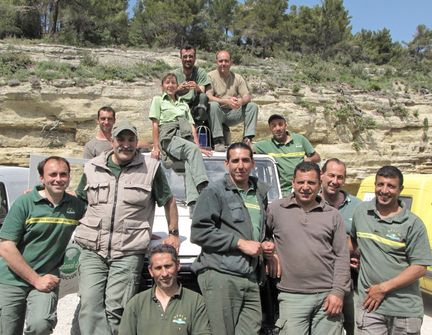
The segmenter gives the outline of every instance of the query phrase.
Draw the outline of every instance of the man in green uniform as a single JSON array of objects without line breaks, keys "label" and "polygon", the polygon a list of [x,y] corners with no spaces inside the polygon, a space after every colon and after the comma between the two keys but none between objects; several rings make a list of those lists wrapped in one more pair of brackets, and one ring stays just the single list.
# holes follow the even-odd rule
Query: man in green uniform
[{"label": "man in green uniform", "polygon": [[96,335],[117,334],[123,310],[128,300],[137,293],[146,250],[150,241],[156,203],[164,207],[168,225],[169,236],[163,242],[179,248],[177,204],[158,161],[148,156],[141,155],[137,150],[138,136],[136,127],[125,120],[116,123],[113,128],[112,151],[106,151],[86,163],[83,176],[77,190],[77,194],[88,202],[88,207],[75,233],[75,240],[83,249],[80,256],[79,279],[79,291],[81,299],[81,306],[79,320],[81,335]]},{"label": "man in green uniform", "polygon": [[205,70],[202,68],[195,66],[196,58],[196,49],[189,45],[187,45],[180,49],[180,56],[182,63],[182,68],[174,71],[179,85],[176,91],[176,94],[188,103],[190,109],[195,122],[198,126],[202,124],[208,119],[207,111],[208,103],[208,99],[206,92],[211,86],[211,82]]},{"label": "man in green uniform", "polygon": [[[326,161],[321,170],[321,195],[328,204],[338,210],[344,221],[346,232],[349,237],[352,225],[352,218],[354,210],[361,202],[361,200],[341,189],[345,185],[346,173],[346,167],[343,162],[336,158],[331,158]],[[355,319],[354,292],[357,282],[357,275],[358,273],[356,269],[351,269],[351,276],[352,281],[350,292],[345,295],[343,304],[344,324],[344,328],[347,335],[353,335],[355,327]],[[353,258],[354,254],[350,256]]]},{"label": "man in green uniform", "polygon": [[40,162],[38,167],[41,183],[30,192],[23,195],[16,200],[4,221],[0,234],[0,335],[12,335],[23,334],[24,322],[26,320],[25,334],[51,334],[57,322],[56,310],[58,297],[59,273],[59,268],[62,264],[66,249],[78,221],[84,214],[85,204],[75,197],[65,193],[70,181],[70,165],[63,157],[51,156]]},{"label": "man in green uniform", "polygon": [[284,117],[278,114],[272,114],[268,120],[269,128],[273,135],[272,139],[260,141],[254,144],[254,151],[259,154],[266,154],[271,156],[276,160],[278,169],[283,196],[287,196],[291,192],[292,186],[293,173],[296,166],[303,161],[310,161],[316,163],[320,162],[320,156],[314,149],[308,140],[303,136],[287,130],[287,123]]},{"label": "man in green uniform", "polygon": [[255,164],[251,147],[242,142],[232,144],[228,147],[225,165],[228,171],[224,178],[211,184],[203,191],[198,199],[191,226],[191,242],[200,245],[203,249],[192,267],[198,275],[198,282],[206,303],[213,335],[256,335],[260,332],[262,314],[259,288],[260,276],[263,264],[262,259],[263,253],[269,257],[273,255],[274,243],[265,241],[266,235],[265,227],[268,187],[250,174]]},{"label": "man in green uniform", "polygon": [[180,264],[176,250],[172,246],[160,244],[150,249],[149,258],[150,263],[148,267],[149,272],[155,283],[152,289],[147,290],[136,295],[130,300],[126,307],[120,326],[119,335],[161,334],[168,335],[186,334],[195,335],[210,335],[211,333],[205,305],[202,296],[197,293],[185,288],[178,282],[177,278],[180,268]]},{"label": "man in green uniform", "polygon": [[359,308],[356,312],[356,322],[360,334],[370,335],[381,334],[420,334],[422,320],[424,313],[423,302],[419,285],[419,280],[426,272],[427,266],[432,265],[432,256],[426,230],[424,225],[420,218],[413,214],[399,198],[403,188],[403,176],[400,170],[393,166],[384,166],[378,170],[375,179],[375,198],[358,206],[354,212],[351,236],[354,249],[358,248],[361,254],[358,286],[359,290]]}]

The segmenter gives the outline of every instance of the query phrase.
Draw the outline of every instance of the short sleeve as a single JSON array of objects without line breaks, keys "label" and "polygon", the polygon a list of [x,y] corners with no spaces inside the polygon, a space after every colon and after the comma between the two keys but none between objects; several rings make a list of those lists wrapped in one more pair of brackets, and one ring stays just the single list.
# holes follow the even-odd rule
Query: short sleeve
[{"label": "short sleeve", "polygon": [[249,89],[244,78],[241,76],[237,74],[236,73],[237,84],[238,82],[237,90],[238,94],[242,97],[250,94]]},{"label": "short sleeve", "polygon": [[25,232],[25,223],[27,219],[30,210],[29,205],[29,199],[25,199],[31,195],[27,194],[21,196],[15,201],[6,217],[5,218],[2,227],[0,231],[0,239],[9,240],[14,242],[19,243],[23,237]]},{"label": "short sleeve", "polygon": [[313,154],[315,151],[315,150],[309,141],[306,137],[302,136],[302,143],[305,153],[306,156]]},{"label": "short sleeve", "polygon": [[418,218],[416,218],[412,226],[409,230],[407,236],[407,245],[406,250],[408,262],[411,264],[425,265],[429,266],[432,265],[432,257],[427,232],[425,227],[422,221]]},{"label": "short sleeve", "polygon": [[149,114],[149,119],[151,119],[160,120],[161,110],[161,96],[155,96],[152,101]]}]

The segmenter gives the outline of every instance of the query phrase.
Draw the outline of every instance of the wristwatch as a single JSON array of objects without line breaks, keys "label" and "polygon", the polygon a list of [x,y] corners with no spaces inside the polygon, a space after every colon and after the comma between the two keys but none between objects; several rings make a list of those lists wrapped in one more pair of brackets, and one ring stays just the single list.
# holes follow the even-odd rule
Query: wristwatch
[{"label": "wristwatch", "polygon": [[179,236],[179,230],[177,229],[171,229],[173,230],[169,230],[169,235],[178,236]]}]

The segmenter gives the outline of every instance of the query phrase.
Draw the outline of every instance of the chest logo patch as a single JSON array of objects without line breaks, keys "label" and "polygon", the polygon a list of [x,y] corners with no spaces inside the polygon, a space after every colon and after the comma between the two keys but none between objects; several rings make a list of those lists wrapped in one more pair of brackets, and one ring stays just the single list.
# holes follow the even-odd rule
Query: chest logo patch
[{"label": "chest logo patch", "polygon": [[177,324],[180,325],[185,325],[186,323],[187,317],[184,315],[182,314],[178,314],[174,316],[172,322]]},{"label": "chest logo patch", "polygon": [[66,213],[71,215],[75,215],[76,213],[74,209],[72,208],[67,208]]},{"label": "chest logo patch", "polygon": [[399,232],[395,230],[390,230],[386,233],[385,237],[393,241],[400,242],[402,242],[403,241],[402,237],[401,237]]}]

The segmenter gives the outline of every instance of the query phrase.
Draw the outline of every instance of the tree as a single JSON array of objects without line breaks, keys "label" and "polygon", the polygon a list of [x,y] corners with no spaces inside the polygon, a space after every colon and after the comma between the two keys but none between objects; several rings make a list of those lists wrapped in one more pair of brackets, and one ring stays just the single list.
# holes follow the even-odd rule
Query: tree
[{"label": "tree", "polygon": [[321,9],[320,32],[320,48],[323,55],[333,55],[332,49],[339,44],[347,40],[347,39],[351,34],[350,17],[347,10],[344,7],[343,0],[325,0],[322,5]]},{"label": "tree", "polygon": [[413,40],[408,43],[408,49],[410,54],[414,56],[416,60],[420,61],[427,57],[432,59],[432,30],[429,29],[423,24],[417,26],[415,34]]},{"label": "tree", "polygon": [[207,44],[205,12],[206,1],[202,0],[141,0],[135,10],[135,16],[132,20],[131,25],[133,29],[132,33],[134,44],[139,40],[138,35],[142,33],[144,43],[150,46],[161,46],[159,47],[174,46],[179,47],[186,43],[189,43],[197,47],[207,48]]},{"label": "tree", "polygon": [[283,27],[286,16],[285,12],[288,6],[288,0],[249,0],[240,6],[239,13],[236,18],[235,31],[235,35],[240,43],[248,46],[255,55],[262,57],[266,57],[271,55],[274,49],[275,45],[279,44],[282,40]]},{"label": "tree", "polygon": [[232,33],[234,21],[236,11],[238,7],[238,4],[236,0],[210,0],[209,3],[209,9],[208,9],[210,21],[208,25],[216,27],[216,31],[223,32],[225,40],[226,42],[228,38],[231,30]]}]

